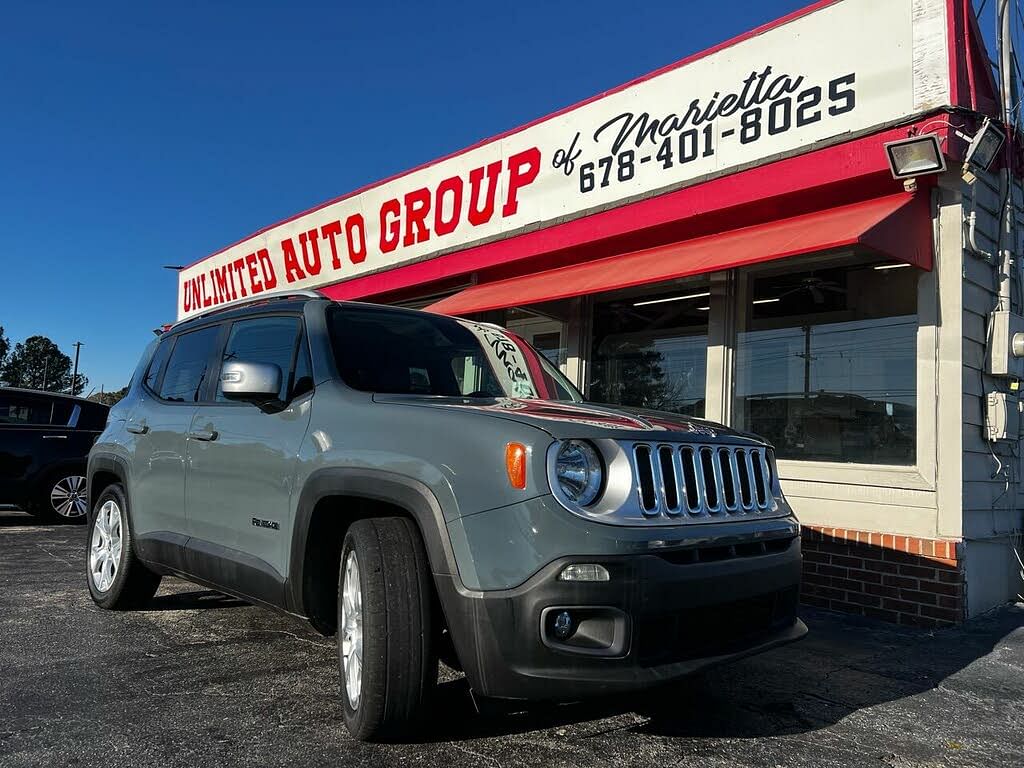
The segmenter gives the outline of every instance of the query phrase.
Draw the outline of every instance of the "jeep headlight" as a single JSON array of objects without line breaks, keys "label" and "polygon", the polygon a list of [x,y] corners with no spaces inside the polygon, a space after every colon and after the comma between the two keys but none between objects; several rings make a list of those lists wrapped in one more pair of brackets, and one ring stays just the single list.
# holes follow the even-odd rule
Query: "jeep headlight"
[{"label": "jeep headlight", "polygon": [[586,506],[594,502],[601,492],[603,481],[603,468],[600,456],[595,448],[588,442],[580,440],[568,440],[563,443],[558,451],[555,461],[554,474],[560,492],[570,501],[580,506]]}]

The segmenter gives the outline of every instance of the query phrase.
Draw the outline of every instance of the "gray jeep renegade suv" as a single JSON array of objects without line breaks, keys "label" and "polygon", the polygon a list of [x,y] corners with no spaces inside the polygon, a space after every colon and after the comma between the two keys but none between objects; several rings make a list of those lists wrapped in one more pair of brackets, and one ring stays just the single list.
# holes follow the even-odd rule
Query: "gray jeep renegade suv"
[{"label": "gray jeep renegade suv", "polygon": [[422,312],[356,303],[339,303],[308,293],[280,295],[176,324],[149,347],[89,457],[88,587],[97,605],[117,610],[141,605],[152,597],[163,574],[178,576],[307,619],[323,634],[337,633],[344,718],[352,735],[369,740],[402,736],[424,712],[437,676],[438,656],[463,669],[475,696],[528,700],[564,700],[655,685],[704,667],[799,639],[807,630],[796,615],[801,556],[798,524],[781,492],[771,448],[761,440],[711,423],[670,414],[588,404],[556,368],[521,339],[498,327]]}]

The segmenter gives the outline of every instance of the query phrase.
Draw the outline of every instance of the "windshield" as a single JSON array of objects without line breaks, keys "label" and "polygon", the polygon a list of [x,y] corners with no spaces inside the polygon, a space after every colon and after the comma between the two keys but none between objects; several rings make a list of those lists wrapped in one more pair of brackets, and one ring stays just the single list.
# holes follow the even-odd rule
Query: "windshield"
[{"label": "windshield", "polygon": [[361,391],[397,394],[414,394],[482,398],[507,398],[582,401],[582,397],[569,381],[542,355],[521,338],[499,327],[438,315],[368,306],[338,305],[328,311],[329,332],[339,373],[347,385]]}]

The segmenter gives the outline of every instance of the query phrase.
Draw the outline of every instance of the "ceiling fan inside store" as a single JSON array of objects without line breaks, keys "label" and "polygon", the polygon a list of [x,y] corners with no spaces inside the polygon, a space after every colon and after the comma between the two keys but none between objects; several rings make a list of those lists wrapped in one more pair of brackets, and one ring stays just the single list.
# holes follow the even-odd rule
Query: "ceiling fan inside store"
[{"label": "ceiling fan inside store", "polygon": [[802,278],[798,285],[783,287],[783,291],[778,298],[782,299],[798,293],[807,292],[815,304],[825,304],[826,293],[846,295],[848,291],[837,282],[816,277]]}]

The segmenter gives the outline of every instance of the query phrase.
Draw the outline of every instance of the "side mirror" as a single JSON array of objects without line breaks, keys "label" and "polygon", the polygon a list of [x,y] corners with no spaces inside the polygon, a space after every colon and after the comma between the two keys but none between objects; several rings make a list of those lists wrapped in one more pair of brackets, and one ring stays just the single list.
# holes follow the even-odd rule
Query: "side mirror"
[{"label": "side mirror", "polygon": [[280,368],[275,364],[240,361],[232,361],[223,364],[220,376],[221,391],[227,399],[254,403],[262,408],[279,402],[279,397],[282,381],[282,373]]}]

